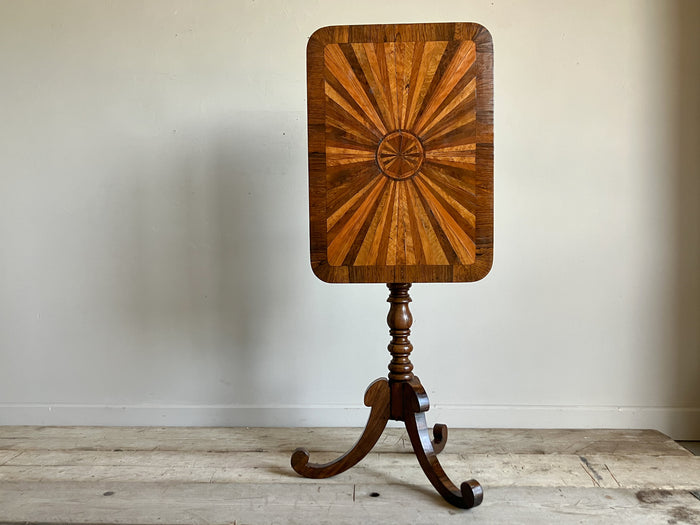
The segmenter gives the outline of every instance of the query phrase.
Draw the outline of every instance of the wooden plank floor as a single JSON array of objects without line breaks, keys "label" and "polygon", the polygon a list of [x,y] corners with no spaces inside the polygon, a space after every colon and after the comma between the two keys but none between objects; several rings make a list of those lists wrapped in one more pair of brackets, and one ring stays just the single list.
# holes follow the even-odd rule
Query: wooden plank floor
[{"label": "wooden plank floor", "polygon": [[373,452],[355,468],[327,481],[298,478],[289,465],[291,450],[301,445],[312,451],[312,461],[329,460],[350,447],[361,429],[144,428],[56,427],[0,427],[0,523],[258,524],[434,524],[439,523],[540,524],[545,523],[700,524],[700,459],[659,432],[646,430],[450,430],[447,446],[440,456],[444,468],[456,483],[474,477],[484,485],[485,497],[482,506],[466,511],[448,506],[432,489],[410,450],[410,444],[402,429],[388,429]]}]

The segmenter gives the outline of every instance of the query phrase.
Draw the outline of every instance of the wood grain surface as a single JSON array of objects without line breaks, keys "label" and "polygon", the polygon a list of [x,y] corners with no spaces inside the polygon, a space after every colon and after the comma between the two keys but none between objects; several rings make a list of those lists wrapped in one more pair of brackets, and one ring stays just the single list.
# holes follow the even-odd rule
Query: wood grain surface
[{"label": "wood grain surface", "polygon": [[475,281],[487,275],[492,263],[493,235],[493,95],[492,44],[490,35],[481,25],[466,23],[326,27],[315,32],[307,46],[311,251],[312,268],[318,277],[328,282],[394,282]]},{"label": "wood grain surface", "polygon": [[372,452],[361,463],[339,476],[321,481],[299,477],[288,465],[289,454],[299,442],[310,443],[318,460],[330,460],[353,444],[360,429],[332,428],[254,428],[14,427],[0,426],[0,523],[254,524],[259,525],[324,523],[362,525],[396,523],[427,524],[630,524],[700,523],[700,501],[692,494],[700,488],[700,459],[659,432],[647,430],[450,429],[449,442],[440,456],[441,465],[460,479],[474,474],[487,488],[487,495],[481,506],[465,512],[444,503],[430,485],[414,456],[409,436],[404,428],[387,428]]}]

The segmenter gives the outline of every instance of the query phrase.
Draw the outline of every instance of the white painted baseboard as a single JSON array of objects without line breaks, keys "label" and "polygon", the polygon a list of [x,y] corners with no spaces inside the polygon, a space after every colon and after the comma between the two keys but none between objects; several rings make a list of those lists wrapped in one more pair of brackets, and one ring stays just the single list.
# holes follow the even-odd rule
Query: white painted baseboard
[{"label": "white painted baseboard", "polygon": [[[201,406],[165,405],[137,405],[115,406],[64,404],[55,405],[33,404],[0,404],[0,425],[42,425],[53,426],[74,425],[119,426],[198,426],[325,427],[358,427],[364,425],[369,409],[365,407],[332,405],[276,406],[206,405]],[[492,405],[438,405],[431,408],[428,414],[429,425],[439,421],[455,428],[609,428],[656,429],[678,440],[700,440],[700,408],[572,406]]]}]

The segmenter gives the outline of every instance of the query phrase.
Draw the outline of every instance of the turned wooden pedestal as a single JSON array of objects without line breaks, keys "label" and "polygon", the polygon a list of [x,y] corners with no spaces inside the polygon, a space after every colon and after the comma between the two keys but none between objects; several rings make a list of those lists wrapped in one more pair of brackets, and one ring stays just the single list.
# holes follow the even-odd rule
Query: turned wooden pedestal
[{"label": "turned wooden pedestal", "polygon": [[362,435],[352,449],[338,459],[325,464],[309,463],[309,452],[304,448],[297,448],[292,456],[291,463],[295,471],[308,478],[327,478],[343,472],[358,463],[371,451],[384,430],[389,419],[403,421],[421,467],[432,484],[446,501],[458,507],[467,509],[480,504],[483,498],[483,492],[479,483],[473,479],[463,482],[459,489],[452,483],[440,465],[437,455],[444,448],[447,438],[447,426],[437,423],[433,429],[434,440],[430,439],[425,413],[429,408],[429,400],[418,378],[412,372],[413,366],[409,358],[412,348],[409,338],[412,319],[408,304],[411,300],[408,292],[411,285],[404,283],[388,284],[390,291],[389,301],[391,305],[387,320],[392,338],[388,348],[392,356],[389,366],[388,379],[380,378],[373,382],[366,391],[364,402],[371,410],[368,422]]},{"label": "turned wooden pedestal", "polygon": [[371,383],[365,395],[365,404],[372,408],[367,426],[357,444],[344,456],[324,465],[310,463],[308,451],[297,448],[292,457],[292,467],[303,476],[326,479],[353,466],[373,448],[389,419],[403,421],[424,472],[441,495],[456,507],[469,508],[479,504],[483,496],[481,486],[473,479],[457,487],[446,476],[436,456],[444,446],[448,431],[444,425],[435,425],[432,442],[425,421],[429,400],[411,365],[409,282],[467,282],[482,279],[491,269],[493,245],[493,48],[489,32],[477,23],[444,23],[440,24],[400,24],[324,27],[312,34],[307,47],[309,161],[310,249],[312,271],[328,283],[389,283],[391,305],[388,320],[391,335],[389,376]]}]

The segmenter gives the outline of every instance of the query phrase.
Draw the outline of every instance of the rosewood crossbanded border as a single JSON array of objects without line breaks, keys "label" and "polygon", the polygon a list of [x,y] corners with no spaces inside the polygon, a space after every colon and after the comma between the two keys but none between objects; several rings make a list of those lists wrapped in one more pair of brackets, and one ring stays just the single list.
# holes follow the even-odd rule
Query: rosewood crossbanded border
[{"label": "rosewood crossbanded border", "polygon": [[350,26],[322,28],[311,37],[307,49],[309,128],[311,259],[315,274],[327,282],[394,282],[475,281],[486,275],[491,267],[493,235],[493,128],[492,45],[489,33],[479,24],[458,23],[372,26]]}]

